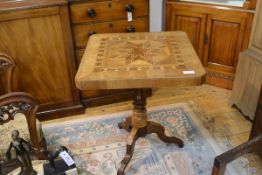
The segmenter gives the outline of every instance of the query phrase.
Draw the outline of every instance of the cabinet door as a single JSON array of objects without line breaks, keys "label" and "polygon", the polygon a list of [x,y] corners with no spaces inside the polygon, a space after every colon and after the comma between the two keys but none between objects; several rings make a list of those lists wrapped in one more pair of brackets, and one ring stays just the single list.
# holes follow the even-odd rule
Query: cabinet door
[{"label": "cabinet door", "polygon": [[2,14],[0,20],[0,50],[14,58],[16,64],[13,79],[14,91],[21,91],[31,93],[40,103],[40,111],[45,111],[49,113],[60,107],[59,111],[62,112],[64,108],[71,107],[74,105],[79,104],[79,97],[78,92],[74,85],[75,67],[74,61],[72,55],[72,42],[70,36],[69,24],[64,20],[68,20],[67,11],[66,7],[62,8],[50,7],[50,8],[26,10],[16,12],[16,11],[9,14]]},{"label": "cabinet door", "polygon": [[188,36],[200,59],[202,62],[203,53],[203,49],[205,32],[206,18],[206,14],[198,13],[187,11],[181,11],[174,9],[172,11],[171,23],[170,26],[170,30],[178,30],[186,32]]},{"label": "cabinet door", "polygon": [[246,23],[246,18],[219,15],[208,15],[207,23],[206,36],[204,48],[204,64],[207,68],[207,82],[214,85],[221,86],[225,88],[232,88],[234,77],[234,73],[236,69],[239,54],[243,49],[243,40]]},{"label": "cabinet door", "polygon": [[246,19],[244,18],[234,17],[215,15],[208,15],[207,25],[206,38],[204,53],[204,66],[212,67],[229,72],[234,72],[236,68],[239,53],[242,49],[243,39],[245,29]]}]

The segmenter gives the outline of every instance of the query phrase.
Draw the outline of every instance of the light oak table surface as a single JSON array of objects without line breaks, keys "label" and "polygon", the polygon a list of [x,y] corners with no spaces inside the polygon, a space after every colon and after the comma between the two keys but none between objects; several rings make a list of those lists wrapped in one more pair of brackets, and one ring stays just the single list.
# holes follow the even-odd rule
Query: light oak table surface
[{"label": "light oak table surface", "polygon": [[187,86],[194,85],[198,85],[202,84],[205,78],[205,71],[185,32],[176,31],[174,32],[135,33],[96,34],[90,37],[83,57],[81,62],[75,79],[77,87],[82,90],[93,89],[113,89],[136,88],[165,87]]}]

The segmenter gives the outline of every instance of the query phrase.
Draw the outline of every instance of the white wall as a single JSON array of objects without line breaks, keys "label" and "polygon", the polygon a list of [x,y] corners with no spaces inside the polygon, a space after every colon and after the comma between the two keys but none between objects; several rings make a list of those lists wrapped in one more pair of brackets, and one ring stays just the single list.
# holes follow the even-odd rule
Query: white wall
[{"label": "white wall", "polygon": [[162,17],[163,15],[163,0],[150,0],[150,30],[151,32],[162,31],[163,21]]}]

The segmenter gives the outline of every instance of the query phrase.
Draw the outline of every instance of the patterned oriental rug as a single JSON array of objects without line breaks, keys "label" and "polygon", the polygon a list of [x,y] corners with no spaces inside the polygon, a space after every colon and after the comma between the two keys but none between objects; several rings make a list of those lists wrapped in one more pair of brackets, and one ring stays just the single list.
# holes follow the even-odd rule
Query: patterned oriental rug
[{"label": "patterned oriental rug", "polygon": [[[214,157],[219,154],[225,151],[220,149],[199,120],[188,104],[183,103],[178,104],[149,108],[149,119],[163,124],[166,128],[167,135],[173,135],[182,139],[185,145],[184,148],[179,148],[174,144],[166,144],[159,140],[156,135],[152,134],[140,139],[136,142],[135,151],[132,160],[126,170],[126,175],[210,175],[212,171]],[[68,147],[74,156],[80,174],[95,175],[115,175],[120,162],[125,154],[126,137],[128,133],[124,130],[120,130],[116,125],[125,118],[131,115],[131,111],[124,112],[111,114],[104,116],[96,116],[91,118],[74,120],[74,121],[45,125],[43,129],[50,149],[63,145]],[[232,175],[240,175],[244,172],[240,161],[234,161],[227,169],[227,174]]]}]

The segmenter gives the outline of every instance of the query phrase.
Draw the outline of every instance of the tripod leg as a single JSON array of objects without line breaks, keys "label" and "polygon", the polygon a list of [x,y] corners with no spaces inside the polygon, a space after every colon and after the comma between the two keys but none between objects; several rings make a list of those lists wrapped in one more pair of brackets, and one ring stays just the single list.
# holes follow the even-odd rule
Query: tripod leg
[{"label": "tripod leg", "polygon": [[156,133],[160,140],[162,140],[164,142],[169,143],[173,143],[177,144],[181,149],[184,145],[182,140],[176,137],[172,137],[166,136],[165,131],[165,129],[161,124],[149,121],[147,127],[147,134]]},{"label": "tripod leg", "polygon": [[121,129],[126,129],[124,130],[130,131],[132,127],[132,121],[131,117],[126,118],[124,121],[123,121],[119,123],[118,122],[118,127]]},{"label": "tripod leg", "polygon": [[139,129],[136,128],[132,128],[132,129],[127,139],[127,145],[126,154],[122,160],[121,163],[120,168],[118,170],[117,175],[122,175],[126,174],[124,172],[133,155],[134,151],[135,144],[136,140],[139,138]]}]

